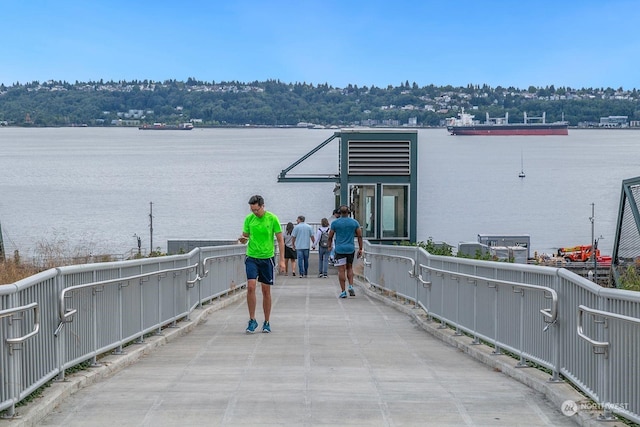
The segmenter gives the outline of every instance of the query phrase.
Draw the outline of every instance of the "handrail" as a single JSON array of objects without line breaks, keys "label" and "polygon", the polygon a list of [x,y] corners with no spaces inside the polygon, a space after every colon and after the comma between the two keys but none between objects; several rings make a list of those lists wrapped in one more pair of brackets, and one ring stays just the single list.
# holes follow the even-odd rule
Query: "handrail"
[{"label": "handrail", "polygon": [[539,290],[551,294],[552,303],[550,309],[540,309],[540,312],[548,319],[547,323],[552,323],[556,322],[558,313],[557,314],[558,299],[557,292],[553,289],[542,286],[502,280],[491,279],[486,277],[480,276],[440,269],[422,264],[418,267],[438,273],[445,273],[457,276],[464,277],[468,279],[485,281],[488,283],[494,283],[500,285],[513,286],[514,290],[521,288],[526,289]]},{"label": "handrail", "polygon": [[402,259],[410,262],[411,264],[411,270],[408,271],[410,277],[414,278],[415,276],[416,278],[415,271],[416,261],[412,258],[399,255],[394,255],[377,253],[368,251],[363,251],[366,256],[367,254],[371,255],[383,257],[394,258]]},{"label": "handrail", "polygon": [[605,311],[590,308],[583,305],[578,305],[578,311],[577,334],[595,347],[607,348],[611,344],[607,341],[597,341],[591,338],[584,333],[583,323],[584,313],[588,313],[594,316],[600,316],[605,319],[613,318],[627,322],[640,324],[640,319],[633,317]]},{"label": "handrail", "polygon": [[[441,318],[443,324],[451,319],[458,329],[475,336],[474,344],[480,344],[481,339],[506,349],[553,371],[552,381],[557,381],[561,372],[575,387],[601,405],[608,405],[609,396],[617,396],[616,401],[635,403],[628,391],[629,384],[636,384],[626,378],[624,351],[610,351],[625,342],[616,342],[616,336],[627,337],[634,344],[640,319],[636,310],[640,305],[638,293],[602,288],[566,270],[546,267],[507,265],[470,260],[450,261],[462,267],[433,263],[443,257],[434,257],[420,249],[398,248],[382,245],[371,245],[367,242],[364,260],[365,274],[373,271],[383,279],[395,276],[392,280],[372,285],[397,289],[415,289],[420,297],[414,304],[430,316]],[[173,320],[183,304],[192,311],[191,299],[195,297],[203,301],[220,290],[228,290],[228,282],[240,274],[238,262],[244,255],[244,250],[239,246],[190,253],[188,259],[175,255],[168,259],[182,261],[159,264],[152,260],[130,261],[97,265],[60,267],[11,285],[0,286],[0,294],[13,296],[4,300],[0,312],[0,324],[7,327],[0,331],[0,347],[5,346],[9,352],[17,346],[33,346],[36,361],[30,351],[6,359],[9,363],[2,363],[0,376],[9,378],[25,366],[33,364],[35,374],[32,382],[16,383],[12,390],[0,388],[0,409],[5,410],[57,374],[63,379],[64,370],[117,345],[121,347],[125,342],[156,329],[168,319]],[[102,324],[96,320],[116,304],[122,304],[122,294],[112,292],[104,293],[110,299],[103,305],[94,295],[93,306],[74,309],[79,297],[69,293],[84,287],[83,294],[110,285],[144,287],[146,279],[152,283],[166,272],[189,269],[189,273],[173,273],[178,278],[159,281],[156,294],[130,308],[146,316],[148,306],[155,310],[157,303],[175,302],[175,309],[161,309],[159,322],[152,325],[129,312],[119,313],[122,318],[115,327],[121,328],[117,337],[112,337],[109,330],[102,331]],[[541,332],[517,331],[513,324],[518,315],[525,321],[539,309],[543,314],[545,323],[555,319],[554,337],[545,337],[543,346],[538,345]],[[59,340],[52,342],[45,332],[55,327],[59,317],[64,321],[85,322],[94,329],[82,328],[77,329],[80,347],[69,348],[69,341]],[[110,272],[117,268],[132,274],[142,273],[141,268],[179,267],[174,269],[155,271],[67,288],[62,295],[60,314],[57,300],[65,286],[78,283],[74,281],[74,273],[82,273],[86,280],[97,280],[96,272]],[[510,304],[506,313],[488,313],[481,303],[501,301],[493,288],[498,288],[506,295],[505,301]],[[610,301],[630,307],[629,316],[577,306],[589,300],[594,307],[614,308],[607,305]],[[513,275],[498,277],[516,281],[525,280],[532,285],[491,279],[494,275],[474,269],[488,265],[490,269]],[[592,365],[594,369],[582,370],[582,364],[592,362],[590,342],[597,345],[594,352],[610,357]],[[35,330],[31,333],[33,312],[20,313],[19,310],[36,310],[35,304],[4,310],[12,304],[34,301],[38,301]],[[515,292],[528,293],[527,288],[538,291],[531,302],[513,295],[506,285],[511,285]],[[640,423],[638,405],[633,405],[629,411],[614,411]],[[207,269],[209,283],[196,293],[187,290],[200,280]],[[415,270],[416,278],[403,276],[407,264]],[[572,321],[562,314],[578,317],[578,334]],[[422,286],[432,288],[431,292],[420,294]],[[480,284],[474,291],[474,283],[465,283],[467,279]],[[582,338],[576,340],[563,338],[577,335]],[[53,296],[52,305],[42,305]],[[89,310],[100,310],[93,318]],[[52,343],[56,358],[50,357]],[[225,267],[226,260],[233,264],[233,268]],[[443,301],[450,296],[458,300]],[[54,336],[64,327],[62,322]],[[457,281],[450,280],[451,275],[458,277]],[[79,317],[84,308],[88,314]],[[91,334],[106,332],[108,336]]]},{"label": "handrail", "polygon": [[210,262],[212,260],[225,258],[234,257],[241,257],[246,255],[243,252],[242,254],[222,255],[207,257],[203,259],[201,263],[202,265],[202,276],[199,278],[202,279],[208,276],[209,271],[205,269],[206,264]]},{"label": "handrail", "polygon": [[[241,259],[240,246],[222,248],[196,248],[186,255],[171,255],[161,259],[132,260],[93,264],[57,267],[0,287],[0,349],[9,356],[0,363],[0,378],[6,379],[7,387],[0,387],[0,411],[5,417],[15,415],[15,404],[24,400],[28,394],[56,376],[63,381],[66,370],[90,358],[95,363],[99,354],[114,349],[121,354],[123,345],[135,338],[140,342],[147,333],[157,332],[170,321],[175,323],[188,318],[190,313],[198,308],[191,300],[197,297],[199,304],[208,299],[230,292],[226,284],[240,274],[236,266]],[[215,265],[208,266],[210,283],[196,292],[190,289],[197,285],[201,279],[202,258],[218,254],[227,254],[226,260],[235,267],[218,269]],[[77,345],[68,346],[69,341],[59,340],[63,327],[78,322],[86,326],[74,331]],[[138,288],[139,297],[130,308],[124,295],[117,289],[128,287]],[[81,306],[78,294],[85,294],[92,300]],[[111,289],[115,292],[104,292],[104,299],[91,294]],[[23,346],[29,346],[29,352],[16,351]],[[108,317],[103,324],[100,320],[104,312]],[[225,263],[225,256],[220,258],[216,263]],[[127,309],[114,312],[114,306]]]},{"label": "handrail", "polygon": [[34,310],[34,329],[29,333],[21,337],[15,338],[8,338],[5,340],[9,345],[19,344],[38,333],[40,328],[40,317],[38,303],[34,302],[23,306],[21,306],[5,310],[0,311],[0,318],[9,317],[16,313],[26,311],[32,309]]},{"label": "handrail", "polygon": [[142,274],[113,279],[106,280],[71,286],[64,289],[61,291],[59,299],[59,319],[61,323],[66,323],[66,319],[75,314],[77,310],[73,309],[66,313],[66,306],[65,302],[66,294],[75,290],[91,287],[121,283],[127,281],[155,276],[171,272],[190,270],[198,267],[198,264],[194,264],[188,266],[175,268],[165,269]]}]

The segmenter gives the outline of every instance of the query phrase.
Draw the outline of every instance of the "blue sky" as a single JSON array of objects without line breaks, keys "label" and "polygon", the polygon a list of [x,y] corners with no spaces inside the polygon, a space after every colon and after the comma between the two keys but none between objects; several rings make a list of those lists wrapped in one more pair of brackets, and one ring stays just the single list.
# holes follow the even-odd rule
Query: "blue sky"
[{"label": "blue sky", "polygon": [[349,84],[383,87],[405,83],[463,86],[470,84],[523,88],[548,86],[580,88],[640,88],[640,6],[636,0],[523,1],[499,0],[410,0],[290,0],[186,0],[178,1],[4,0],[0,8],[0,83],[63,80],[68,82],[98,80],[185,80],[190,77],[210,82],[231,81],[249,82],[276,79],[286,83],[302,82],[343,87]]}]

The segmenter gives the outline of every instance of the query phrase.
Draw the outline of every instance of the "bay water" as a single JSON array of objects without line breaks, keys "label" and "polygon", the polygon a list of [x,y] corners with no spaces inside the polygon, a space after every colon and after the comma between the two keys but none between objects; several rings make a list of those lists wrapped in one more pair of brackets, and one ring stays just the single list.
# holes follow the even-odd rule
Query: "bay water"
[{"label": "bay water", "polygon": [[[240,234],[251,194],[264,195],[267,209],[275,213],[282,222],[293,221],[302,213],[310,223],[330,216],[334,204],[333,183],[277,183],[278,174],[331,136],[335,130],[262,128],[195,129],[191,131],[141,131],[136,128],[0,128],[0,221],[7,255],[18,249],[22,256],[34,256],[40,245],[62,245],[72,252],[100,254],[124,254],[137,248],[137,235],[141,238],[143,250],[166,250],[167,239],[232,240]],[[603,255],[612,253],[623,179],[640,176],[640,130],[569,130],[569,136],[450,136],[445,129],[419,129],[418,134],[418,240],[444,241],[453,245],[477,240],[477,234],[530,234],[532,252],[554,253],[558,247],[590,243],[592,232],[592,203],[594,232]],[[333,141],[288,173],[335,175],[338,170],[338,140]],[[526,178],[517,177],[523,165]]]}]

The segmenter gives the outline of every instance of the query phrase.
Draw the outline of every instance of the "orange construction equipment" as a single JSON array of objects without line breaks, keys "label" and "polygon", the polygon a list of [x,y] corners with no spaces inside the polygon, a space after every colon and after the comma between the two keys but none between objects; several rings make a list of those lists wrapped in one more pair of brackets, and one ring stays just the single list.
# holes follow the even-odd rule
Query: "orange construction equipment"
[{"label": "orange construction equipment", "polygon": [[[593,245],[580,245],[578,246],[559,248],[558,251],[558,257],[564,258],[567,262],[583,262],[587,261],[591,259],[593,255]],[[596,258],[600,258],[600,251],[596,247],[595,254]]]},{"label": "orange construction equipment", "polygon": [[[593,260],[593,245],[579,245],[579,246],[559,248],[557,253],[558,257],[562,258],[567,262],[585,262]],[[606,267],[611,265],[612,257],[607,255],[601,255],[599,250],[596,246],[595,253],[596,263]]]}]

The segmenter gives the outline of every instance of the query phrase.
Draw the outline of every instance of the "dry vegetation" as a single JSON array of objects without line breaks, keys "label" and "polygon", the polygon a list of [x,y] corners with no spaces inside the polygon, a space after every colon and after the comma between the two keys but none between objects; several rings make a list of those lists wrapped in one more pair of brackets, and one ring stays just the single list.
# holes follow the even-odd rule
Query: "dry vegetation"
[{"label": "dry vegetation", "polygon": [[13,283],[19,280],[33,275],[41,271],[38,267],[17,263],[12,260],[7,260],[3,262],[0,259],[0,285]]},{"label": "dry vegetation", "polygon": [[7,256],[4,260],[0,251],[0,285],[10,284],[51,268],[72,265],[109,262],[126,259],[135,259],[149,257],[165,256],[158,247],[156,251],[139,253],[132,249],[130,253],[124,254],[100,254],[97,249],[97,244],[90,239],[86,237],[72,243],[65,237],[64,232],[54,231],[51,236],[46,237],[37,242],[33,257],[26,261],[16,250],[11,259]]},{"label": "dry vegetation", "polygon": [[82,264],[113,261],[113,257],[109,255],[96,255],[95,243],[85,238],[72,245],[62,232],[54,231],[52,235],[42,239],[36,244],[35,255],[26,262],[16,250],[11,258],[7,257],[3,260],[0,256],[0,285],[13,283],[48,269],[68,265]]}]

